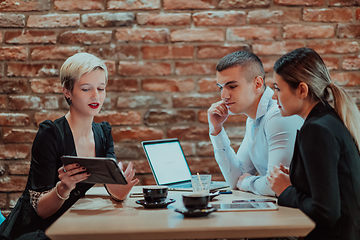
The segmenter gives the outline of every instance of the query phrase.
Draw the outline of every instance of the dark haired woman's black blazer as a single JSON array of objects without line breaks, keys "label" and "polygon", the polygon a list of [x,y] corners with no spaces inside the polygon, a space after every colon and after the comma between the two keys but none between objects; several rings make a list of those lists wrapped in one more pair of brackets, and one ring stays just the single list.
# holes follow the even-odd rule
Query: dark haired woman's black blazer
[{"label": "dark haired woman's black blazer", "polygon": [[328,240],[332,239],[347,240],[360,240],[360,160],[359,151],[349,132],[332,107],[327,103],[319,103],[312,110],[297,135],[294,153],[290,169],[290,179],[292,184],[279,196],[278,201],[279,205],[299,208],[316,223],[316,228],[304,239]]}]

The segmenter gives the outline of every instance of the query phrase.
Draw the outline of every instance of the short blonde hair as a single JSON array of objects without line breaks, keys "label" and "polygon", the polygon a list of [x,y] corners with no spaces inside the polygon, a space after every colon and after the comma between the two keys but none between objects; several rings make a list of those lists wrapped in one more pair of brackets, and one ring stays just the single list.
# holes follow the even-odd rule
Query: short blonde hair
[{"label": "short blonde hair", "polygon": [[72,92],[75,82],[80,79],[80,77],[84,74],[100,69],[104,71],[106,83],[108,79],[108,72],[104,61],[97,57],[93,55],[88,53],[82,52],[83,53],[78,53],[68,58],[63,64],[60,70],[60,78],[62,87]]}]

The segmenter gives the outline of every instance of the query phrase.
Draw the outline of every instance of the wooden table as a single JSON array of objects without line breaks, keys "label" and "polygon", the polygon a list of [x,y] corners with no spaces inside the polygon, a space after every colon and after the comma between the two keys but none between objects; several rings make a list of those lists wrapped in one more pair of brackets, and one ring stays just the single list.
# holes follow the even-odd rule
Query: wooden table
[{"label": "wooden table", "polygon": [[[143,198],[128,198],[123,202],[112,201],[103,187],[97,187],[89,190],[85,198],[81,199],[51,226],[47,229],[46,233],[52,240],[93,239],[104,239],[108,240],[117,239],[195,239],[238,238],[280,237],[293,236],[306,236],[316,225],[298,209],[280,207],[275,211],[222,212],[215,212],[205,217],[197,218],[186,218],[181,214],[174,211],[174,209],[183,207],[182,200],[182,192],[170,191],[168,197],[177,201],[164,209],[147,209],[134,202]],[[235,199],[261,198],[261,196],[234,190],[232,194],[222,194],[213,200],[218,203],[228,203]],[[143,187],[137,186],[131,192],[141,192]]]}]

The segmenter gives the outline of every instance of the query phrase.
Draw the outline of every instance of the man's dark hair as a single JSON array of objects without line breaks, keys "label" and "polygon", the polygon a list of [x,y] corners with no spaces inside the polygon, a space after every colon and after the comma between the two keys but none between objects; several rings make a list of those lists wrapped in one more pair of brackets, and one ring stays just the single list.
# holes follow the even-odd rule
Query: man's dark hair
[{"label": "man's dark hair", "polygon": [[258,56],[253,53],[246,51],[237,51],[227,55],[220,60],[217,65],[215,69],[219,72],[234,67],[241,66],[242,68],[246,68],[246,69],[248,73],[246,77],[247,80],[250,81],[257,76],[261,76],[264,80],[265,82],[265,73],[262,62],[261,61]]}]

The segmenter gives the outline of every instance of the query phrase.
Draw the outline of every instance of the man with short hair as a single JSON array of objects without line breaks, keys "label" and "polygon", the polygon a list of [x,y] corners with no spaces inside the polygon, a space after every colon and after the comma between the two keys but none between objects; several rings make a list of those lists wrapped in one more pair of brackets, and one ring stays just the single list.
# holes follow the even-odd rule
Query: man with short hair
[{"label": "man with short hair", "polygon": [[[282,165],[288,168],[292,157],[297,129],[303,124],[303,120],[299,116],[286,117],[282,117],[278,108],[276,101],[272,100],[273,90],[265,85],[265,72],[261,61],[255,54],[245,51],[238,51],[230,54],[221,59],[216,67],[217,73],[217,84],[221,91],[221,96],[222,100],[213,104],[208,110],[208,116],[210,132],[210,138],[214,148],[215,158],[225,179],[231,188],[247,191],[257,194],[275,196],[274,192],[268,186],[267,174],[273,167]],[[248,117],[246,123],[246,134],[236,155],[234,151],[230,146],[230,141],[222,125],[230,114],[244,114]]]}]

